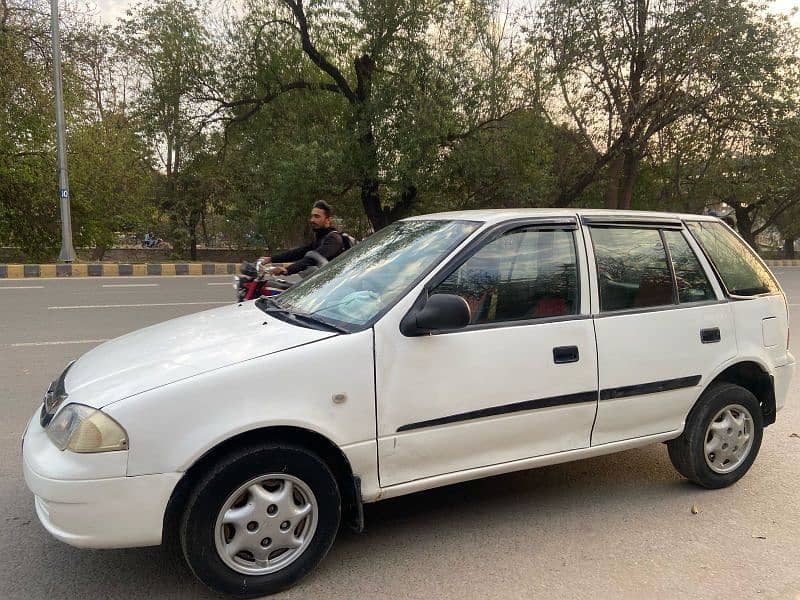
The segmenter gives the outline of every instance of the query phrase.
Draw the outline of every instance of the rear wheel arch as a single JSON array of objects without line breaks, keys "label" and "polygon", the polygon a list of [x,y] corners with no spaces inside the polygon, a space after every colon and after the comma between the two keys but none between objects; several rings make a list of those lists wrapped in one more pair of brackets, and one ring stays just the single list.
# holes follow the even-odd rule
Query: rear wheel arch
[{"label": "rear wheel arch", "polygon": [[766,367],[762,364],[753,360],[743,360],[730,365],[714,376],[706,385],[692,409],[693,410],[697,407],[697,403],[701,402],[706,391],[716,384],[722,382],[736,384],[750,391],[758,400],[761,407],[764,427],[775,422],[776,414],[776,406],[774,384],[774,379]]},{"label": "rear wheel arch", "polygon": [[168,502],[163,521],[162,544],[177,548],[179,523],[190,494],[199,481],[222,458],[243,448],[254,447],[267,443],[283,442],[302,447],[318,455],[328,466],[334,474],[342,496],[342,523],[358,532],[363,531],[363,513],[359,478],[354,475],[349,461],[339,447],[326,437],[316,432],[304,428],[289,426],[274,426],[247,431],[227,439],[210,449],[194,462],[177,484]]}]

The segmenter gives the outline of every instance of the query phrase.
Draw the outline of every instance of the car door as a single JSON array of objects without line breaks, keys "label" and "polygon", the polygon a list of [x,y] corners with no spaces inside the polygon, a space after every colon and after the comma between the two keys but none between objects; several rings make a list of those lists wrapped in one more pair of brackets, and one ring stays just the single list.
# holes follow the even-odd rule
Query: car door
[{"label": "car door", "polygon": [[631,223],[583,218],[591,241],[589,252],[596,267],[592,270],[595,306],[600,305],[594,320],[597,339],[600,397],[596,421],[592,435],[592,445],[596,445],[677,430],[716,368],[736,354],[736,340],[730,307],[724,300],[718,285],[709,274],[709,266],[678,219]]},{"label": "car door", "polygon": [[597,403],[597,370],[594,334],[588,308],[587,264],[576,218],[508,223],[486,234],[482,240],[456,257],[426,284],[422,294],[450,293],[463,297],[471,307],[471,323],[463,329],[407,338],[399,331],[399,324],[409,305],[375,324],[379,472],[382,487],[424,478],[588,446]]}]

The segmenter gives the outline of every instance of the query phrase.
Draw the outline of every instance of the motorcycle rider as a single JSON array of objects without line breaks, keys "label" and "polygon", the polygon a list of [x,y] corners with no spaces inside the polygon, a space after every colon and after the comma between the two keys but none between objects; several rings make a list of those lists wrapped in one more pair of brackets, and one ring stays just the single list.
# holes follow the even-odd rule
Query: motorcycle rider
[{"label": "motorcycle rider", "polygon": [[274,274],[285,274],[290,275],[301,271],[316,264],[313,259],[304,257],[307,252],[315,251],[330,261],[346,249],[342,235],[332,225],[333,209],[327,202],[321,200],[314,203],[309,219],[314,235],[314,241],[309,245],[298,247],[276,255],[261,257],[261,261],[265,263],[282,262],[292,262],[288,267],[275,267]]}]

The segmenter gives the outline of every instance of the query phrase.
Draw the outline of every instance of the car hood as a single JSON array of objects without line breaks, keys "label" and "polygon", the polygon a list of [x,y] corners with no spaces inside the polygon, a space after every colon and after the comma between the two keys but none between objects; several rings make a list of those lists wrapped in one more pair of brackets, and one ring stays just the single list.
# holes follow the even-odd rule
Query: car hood
[{"label": "car hood", "polygon": [[315,342],[337,335],[333,332],[316,330],[287,323],[267,315],[251,301],[197,313],[161,323],[127,334],[97,346],[77,360],[69,370],[64,381],[65,390],[72,401],[98,408],[148,390],[229,365]]}]

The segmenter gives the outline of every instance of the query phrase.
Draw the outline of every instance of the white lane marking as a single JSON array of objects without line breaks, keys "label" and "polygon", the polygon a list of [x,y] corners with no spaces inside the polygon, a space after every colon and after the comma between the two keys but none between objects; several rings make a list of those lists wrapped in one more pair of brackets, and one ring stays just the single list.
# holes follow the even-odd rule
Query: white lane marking
[{"label": "white lane marking", "polygon": [[42,289],[45,287],[43,286],[0,286],[0,289],[12,289],[16,290],[23,289]]},{"label": "white lane marking", "polygon": [[186,302],[164,303],[123,304],[107,305],[86,305],[64,306],[49,306],[47,310],[91,309],[106,308],[123,308],[146,307],[174,306],[197,305],[213,305],[232,304],[235,302],[229,301],[208,301],[206,302]]},{"label": "white lane marking", "polygon": [[97,339],[95,340],[81,340],[59,341],[38,342],[16,343],[6,345],[9,347],[23,347],[44,346],[57,345],[80,344],[103,343],[109,339]]},{"label": "white lane marking", "polygon": [[233,284],[230,282],[215,282],[213,283],[209,283],[206,285],[211,286],[228,286]]},{"label": "white lane marking", "polygon": [[160,285],[156,283],[147,283],[143,284],[102,284],[102,288],[117,288],[138,287],[157,287]]}]

